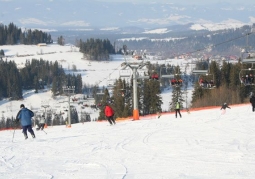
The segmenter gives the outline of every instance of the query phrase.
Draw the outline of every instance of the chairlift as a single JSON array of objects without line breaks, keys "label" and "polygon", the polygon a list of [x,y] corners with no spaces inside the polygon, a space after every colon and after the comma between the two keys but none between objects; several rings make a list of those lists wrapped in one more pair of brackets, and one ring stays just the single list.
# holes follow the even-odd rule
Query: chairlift
[{"label": "chairlift", "polygon": [[119,74],[120,78],[130,78],[131,76],[131,71],[128,69],[123,69],[119,71]]},{"label": "chairlift", "polygon": [[[174,71],[170,74],[163,74],[162,69],[166,69],[166,73],[168,73],[167,70],[169,68],[165,67],[162,67],[160,70],[161,76],[160,74],[161,78],[168,78],[171,85],[171,86],[175,86],[174,87],[182,85],[183,81],[182,79],[182,75],[179,73],[174,72]],[[171,67],[173,71],[173,69],[175,68]]]},{"label": "chairlift", "polygon": [[108,89],[116,87],[115,86],[115,80],[111,79],[108,79],[107,82],[107,87]]},{"label": "chairlift", "polygon": [[149,76],[147,72],[144,70],[140,70],[140,68],[137,72],[137,79],[149,79],[152,77],[150,76]]},{"label": "chairlift", "polygon": [[202,87],[204,89],[213,89],[215,87],[214,76],[213,74],[201,74],[200,76],[199,74],[198,82],[201,88]]},{"label": "chairlift", "polygon": [[98,96],[104,95],[104,94],[103,90],[99,89],[98,90],[96,94]]},{"label": "chairlift", "polygon": [[198,77],[198,83],[201,88],[202,86],[202,89],[213,89],[215,86],[214,75],[209,72],[210,67],[209,66],[209,61],[208,64],[208,70],[202,69],[196,69],[192,70],[192,74],[197,75]]},{"label": "chairlift", "polygon": [[153,71],[149,78],[153,80],[158,80],[159,78],[159,76],[157,72]]},{"label": "chairlift", "polygon": [[253,65],[255,62],[255,54],[254,50],[247,50],[251,47],[248,46],[248,36],[252,33],[248,33],[246,37],[247,37],[246,41],[247,45],[246,45],[245,49],[242,50],[241,57],[242,63],[251,64],[251,67],[250,67],[246,69],[241,69],[239,73],[239,78],[241,85],[247,86],[251,85],[255,85],[254,81],[255,69],[254,70]]}]

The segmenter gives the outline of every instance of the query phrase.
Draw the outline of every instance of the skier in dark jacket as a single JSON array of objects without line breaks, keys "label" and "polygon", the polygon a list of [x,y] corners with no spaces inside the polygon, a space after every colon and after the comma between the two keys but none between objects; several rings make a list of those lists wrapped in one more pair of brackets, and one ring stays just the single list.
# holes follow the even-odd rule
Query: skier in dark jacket
[{"label": "skier in dark jacket", "polygon": [[32,128],[32,121],[31,119],[34,115],[34,113],[30,110],[26,108],[25,108],[24,104],[21,104],[20,107],[21,108],[16,117],[16,121],[19,122],[20,120],[21,124],[25,138],[26,139],[28,138],[27,133],[28,130],[31,134],[34,139],[35,137],[35,136],[34,132]]},{"label": "skier in dark jacket", "polygon": [[250,99],[250,102],[252,106],[252,110],[254,113],[255,109],[255,98],[254,94],[253,94]]},{"label": "skier in dark jacket", "polygon": [[104,109],[105,115],[107,119],[110,124],[110,125],[115,124],[115,121],[113,117],[114,115],[114,110],[107,104],[105,104],[105,111]]},{"label": "skier in dark jacket", "polygon": [[227,108],[232,109],[226,104],[228,103],[224,103],[221,108],[221,110],[224,109],[225,110]]}]

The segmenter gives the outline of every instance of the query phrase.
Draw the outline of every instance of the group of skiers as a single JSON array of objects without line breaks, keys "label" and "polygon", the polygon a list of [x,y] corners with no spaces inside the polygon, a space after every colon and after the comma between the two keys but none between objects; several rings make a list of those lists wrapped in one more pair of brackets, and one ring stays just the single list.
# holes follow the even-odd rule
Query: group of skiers
[{"label": "group of skiers", "polygon": [[[34,115],[34,113],[30,110],[26,108],[24,104],[20,104],[20,109],[16,117],[16,121],[18,122],[20,121],[22,128],[22,132],[24,135],[25,139],[27,139],[28,138],[27,131],[30,132],[31,136],[34,138],[35,138],[35,134],[32,128],[32,118]],[[104,112],[105,116],[110,124],[111,125],[116,124],[114,117],[114,111],[112,107],[107,103],[105,103],[104,108]],[[182,117],[180,110],[181,109],[181,105],[179,100],[177,100],[175,104],[175,116],[177,119],[178,113],[180,118]],[[46,117],[42,116],[39,122],[39,126],[35,128],[37,129],[35,130],[43,130],[45,125],[45,118]],[[253,93],[250,98],[250,102],[252,106],[252,110],[254,113],[255,109],[255,97]],[[220,110],[224,110],[227,108],[231,109],[226,102],[221,106]],[[158,113],[158,118],[160,118],[161,114],[162,113]]]}]

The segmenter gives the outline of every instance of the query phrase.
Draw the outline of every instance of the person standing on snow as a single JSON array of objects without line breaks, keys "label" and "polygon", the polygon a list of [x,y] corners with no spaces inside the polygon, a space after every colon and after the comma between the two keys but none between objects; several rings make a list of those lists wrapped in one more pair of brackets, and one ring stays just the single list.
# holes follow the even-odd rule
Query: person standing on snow
[{"label": "person standing on snow", "polygon": [[178,112],[181,119],[182,116],[180,112],[180,102],[177,100],[175,107],[175,115],[177,119],[177,114]]},{"label": "person standing on snow", "polygon": [[21,124],[21,127],[22,125],[23,133],[26,140],[28,138],[27,133],[28,130],[30,132],[32,137],[35,138],[35,136],[34,132],[32,128],[32,119],[31,119],[34,115],[34,113],[30,110],[26,108],[25,108],[24,104],[21,104],[20,107],[21,108],[16,117],[16,121],[19,122],[20,120]]},{"label": "person standing on snow", "polygon": [[45,125],[45,120],[46,122],[44,114],[40,119],[39,124],[39,129],[37,130],[43,130]]},{"label": "person standing on snow", "polygon": [[253,93],[250,99],[250,102],[252,106],[252,110],[254,113],[255,109],[255,97]]},{"label": "person standing on snow", "polygon": [[105,115],[107,119],[110,124],[110,125],[115,124],[116,124],[114,118],[113,119],[114,113],[114,111],[106,102],[105,107],[105,111],[104,109]]}]

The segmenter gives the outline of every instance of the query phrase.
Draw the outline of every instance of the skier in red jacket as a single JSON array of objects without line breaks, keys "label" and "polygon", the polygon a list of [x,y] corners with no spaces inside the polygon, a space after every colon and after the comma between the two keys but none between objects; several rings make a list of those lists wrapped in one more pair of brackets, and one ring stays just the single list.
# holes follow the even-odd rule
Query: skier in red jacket
[{"label": "skier in red jacket", "polygon": [[114,114],[114,110],[107,104],[105,104],[105,112],[104,110],[105,114],[105,115],[110,124],[110,125],[115,124],[116,124],[114,118],[113,119]]}]

